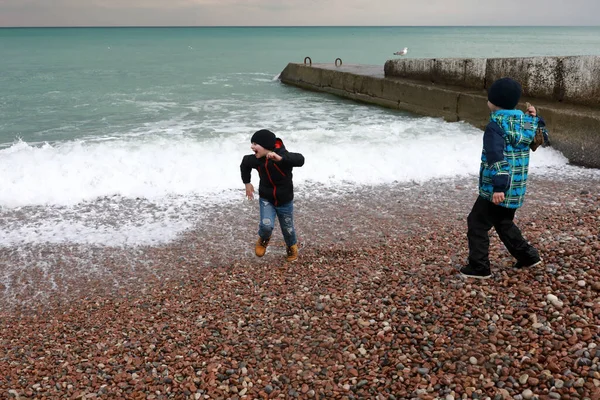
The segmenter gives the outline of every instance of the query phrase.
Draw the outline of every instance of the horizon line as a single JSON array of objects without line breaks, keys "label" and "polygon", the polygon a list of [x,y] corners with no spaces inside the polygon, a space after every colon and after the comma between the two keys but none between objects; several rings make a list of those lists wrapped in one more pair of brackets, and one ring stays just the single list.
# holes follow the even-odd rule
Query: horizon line
[{"label": "horizon line", "polygon": [[362,28],[394,28],[398,27],[402,28],[423,27],[497,27],[516,28],[563,27],[600,27],[600,25],[78,25],[62,26],[58,25],[48,26],[22,25],[24,26],[0,26],[0,29],[40,29],[47,28],[51,29],[74,28],[345,28]]}]

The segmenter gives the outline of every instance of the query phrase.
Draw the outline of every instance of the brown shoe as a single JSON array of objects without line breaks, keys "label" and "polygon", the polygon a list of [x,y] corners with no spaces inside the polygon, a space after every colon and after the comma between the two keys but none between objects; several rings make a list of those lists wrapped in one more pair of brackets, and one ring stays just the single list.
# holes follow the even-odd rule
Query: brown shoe
[{"label": "brown shoe", "polygon": [[298,259],[298,248],[297,244],[295,244],[287,248],[287,252],[286,261],[288,262],[292,262]]},{"label": "brown shoe", "polygon": [[259,237],[258,241],[256,242],[255,251],[256,256],[261,257],[265,254],[270,238],[265,240]]}]

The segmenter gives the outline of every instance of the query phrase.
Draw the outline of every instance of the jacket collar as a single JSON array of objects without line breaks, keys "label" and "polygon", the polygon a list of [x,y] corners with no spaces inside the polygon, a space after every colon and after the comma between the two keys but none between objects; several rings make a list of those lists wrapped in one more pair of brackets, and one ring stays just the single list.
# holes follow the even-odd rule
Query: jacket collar
[{"label": "jacket collar", "polygon": [[524,115],[523,111],[515,109],[511,110],[507,110],[503,109],[502,110],[498,110],[491,113],[491,118],[497,117],[501,117],[499,118],[506,117],[519,117]]}]

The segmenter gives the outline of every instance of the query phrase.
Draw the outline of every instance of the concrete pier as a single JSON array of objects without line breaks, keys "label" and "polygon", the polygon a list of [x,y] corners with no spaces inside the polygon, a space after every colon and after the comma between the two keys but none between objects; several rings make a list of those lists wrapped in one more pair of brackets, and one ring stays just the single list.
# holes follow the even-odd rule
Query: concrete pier
[{"label": "concrete pier", "polygon": [[489,111],[487,107],[487,88],[497,78],[507,76],[517,79],[523,85],[524,95],[518,107],[524,110],[526,100],[535,105],[539,114],[546,120],[550,134],[552,146],[562,152],[572,164],[600,168],[600,57],[572,57],[556,58],[540,57],[521,59],[403,59],[387,61],[384,67],[365,65],[303,64],[289,63],[279,76],[283,83],[311,90],[329,93],[354,100],[428,116],[441,117],[450,122],[465,121],[483,129],[489,120]]}]

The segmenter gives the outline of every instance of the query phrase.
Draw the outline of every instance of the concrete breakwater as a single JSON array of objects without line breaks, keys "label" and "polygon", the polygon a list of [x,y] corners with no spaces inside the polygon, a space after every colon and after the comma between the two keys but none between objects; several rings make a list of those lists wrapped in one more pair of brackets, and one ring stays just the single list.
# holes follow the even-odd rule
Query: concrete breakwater
[{"label": "concrete breakwater", "polygon": [[495,79],[505,76],[513,77],[523,84],[524,95],[518,107],[524,109],[526,100],[535,105],[539,114],[545,118],[550,132],[552,146],[561,152],[574,164],[596,168],[600,168],[600,57],[547,57],[492,59],[400,59],[387,61],[383,67],[370,65],[300,64],[290,62],[279,76],[283,83],[311,90],[329,93],[354,100],[428,116],[441,117],[450,122],[465,121],[482,129],[487,123],[490,116],[487,106],[487,89]]}]

